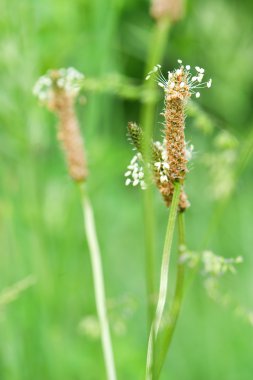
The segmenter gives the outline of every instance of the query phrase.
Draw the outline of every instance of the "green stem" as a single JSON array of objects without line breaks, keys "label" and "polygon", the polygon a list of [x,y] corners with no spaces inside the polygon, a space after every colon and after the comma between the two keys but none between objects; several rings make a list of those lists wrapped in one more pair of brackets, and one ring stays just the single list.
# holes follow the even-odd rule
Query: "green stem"
[{"label": "green stem", "polygon": [[[145,241],[146,269],[147,309],[148,307],[148,329],[150,329],[153,320],[155,308],[154,306],[155,284],[155,243],[154,228],[155,224],[152,189],[148,188],[145,192],[144,197],[144,219]],[[152,69],[154,65],[160,62],[163,57],[170,25],[169,19],[164,19],[159,22],[155,23],[150,42],[149,52],[146,65],[145,74]],[[157,100],[156,96],[152,95],[153,96],[148,95],[143,104],[141,110],[141,119],[140,123],[144,130],[144,153],[148,158],[150,154],[149,149],[155,115],[155,108]],[[150,80],[145,82],[145,86],[144,91],[147,95],[155,92],[155,81]]]},{"label": "green stem", "polygon": [[175,182],[174,191],[172,202],[170,210],[167,228],[164,245],[161,268],[160,279],[160,283],[158,299],[156,311],[154,320],[152,324],[149,337],[147,357],[146,376],[146,380],[154,380],[154,357],[153,353],[155,349],[155,342],[160,328],[165,305],[167,296],[168,285],[169,267],[171,254],[171,250],[176,220],[181,187],[180,182]]},{"label": "green stem", "polygon": [[146,258],[145,262],[146,268],[146,282],[147,300],[148,322],[148,328],[150,329],[153,320],[155,309],[155,258],[154,227],[153,208],[154,210],[153,203],[153,197],[151,189],[146,189],[144,196],[144,217],[145,239],[145,248]]},{"label": "green stem", "polygon": [[167,295],[168,281],[169,268],[172,242],[173,238],[178,206],[181,187],[179,182],[176,182],[175,184],[173,197],[170,211],[167,229],[165,239],[162,261],[160,279],[160,286],[159,291],[158,302],[156,312],[154,328],[156,337],[160,326],[161,322],[165,304]]},{"label": "green stem", "polygon": [[178,255],[178,266],[176,284],[174,296],[172,302],[171,310],[168,318],[169,324],[162,339],[161,345],[161,349],[159,352],[159,356],[156,362],[156,378],[158,379],[166,358],[167,353],[170,347],[172,339],[175,329],[182,305],[183,296],[184,280],[184,264],[181,259],[185,251],[185,231],[184,214],[179,212],[178,221],[179,240]]},{"label": "green stem", "polygon": [[108,380],[116,380],[116,373],[111,339],[107,314],[104,282],[102,266],[101,256],[97,238],[94,217],[92,207],[87,194],[84,183],[80,183],[80,188],[84,219],[84,225],[88,243],[92,267],[95,295],[95,299],[101,334],[102,345],[105,364]]}]

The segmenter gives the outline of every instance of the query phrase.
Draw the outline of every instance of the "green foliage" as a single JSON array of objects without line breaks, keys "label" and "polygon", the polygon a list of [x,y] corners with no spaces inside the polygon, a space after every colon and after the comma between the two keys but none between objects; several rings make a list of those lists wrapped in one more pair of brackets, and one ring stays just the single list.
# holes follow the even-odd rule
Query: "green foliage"
[{"label": "green foliage", "polygon": [[[55,118],[37,105],[31,91],[37,77],[49,69],[72,66],[85,73],[87,80],[78,109],[90,164],[89,186],[94,206],[104,265],[110,317],[113,324],[113,337],[120,380],[144,379],[146,344],[143,233],[141,195],[125,187],[123,175],[131,154],[125,137],[127,120],[138,120],[139,103],[149,96],[143,87],[144,68],[152,23],[148,11],[148,1],[56,0],[52,1],[2,0],[0,4],[0,226],[0,294],[31,278],[32,282],[21,288],[0,309],[0,380],[65,380],[74,379],[96,380],[104,379],[103,361],[99,341],[83,332],[83,321],[96,314],[88,250],[84,237],[78,193],[69,179],[56,141]],[[253,308],[251,300],[253,258],[252,253],[252,132],[253,121],[252,104],[252,2],[205,1],[195,0],[188,4],[185,18],[172,27],[163,66],[169,69],[175,66],[176,59],[180,58],[191,65],[204,67],[213,81],[213,89],[201,97],[200,111],[193,105],[186,129],[187,138],[195,147],[196,153],[186,186],[192,206],[186,215],[189,246],[196,247],[208,235],[209,241],[201,249],[212,248],[226,257],[242,256],[244,261],[235,277],[226,279],[230,291],[248,311]],[[190,288],[162,379],[251,380],[253,371],[251,347],[253,332],[250,324],[210,302],[197,280]],[[226,160],[226,172],[233,170],[225,200],[214,192],[218,177],[204,162],[207,156],[216,165],[220,156],[223,160],[232,149],[236,154],[232,161]],[[160,264],[167,214],[158,193],[155,203],[158,224],[156,234],[157,260]],[[216,137],[223,129],[232,138]],[[88,326],[95,326],[93,318]]]}]

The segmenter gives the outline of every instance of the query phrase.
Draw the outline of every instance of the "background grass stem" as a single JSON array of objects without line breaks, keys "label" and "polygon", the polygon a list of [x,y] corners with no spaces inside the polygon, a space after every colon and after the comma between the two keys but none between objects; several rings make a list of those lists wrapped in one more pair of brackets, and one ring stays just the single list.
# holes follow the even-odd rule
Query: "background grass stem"
[{"label": "background grass stem", "polygon": [[111,339],[106,307],[106,300],[102,265],[101,256],[97,238],[95,225],[92,207],[85,189],[85,184],[81,183],[79,186],[80,188],[82,203],[84,218],[84,225],[88,243],[93,274],[93,278],[95,294],[95,299],[101,334],[102,345],[107,376],[108,380],[116,380],[116,373]]}]

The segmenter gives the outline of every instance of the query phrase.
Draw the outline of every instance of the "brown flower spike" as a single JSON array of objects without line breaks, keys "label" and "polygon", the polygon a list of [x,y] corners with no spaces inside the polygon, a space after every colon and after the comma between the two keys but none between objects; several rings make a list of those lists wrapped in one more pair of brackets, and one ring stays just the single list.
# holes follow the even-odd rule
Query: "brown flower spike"
[{"label": "brown flower spike", "polygon": [[[185,106],[188,99],[193,93],[198,98],[200,94],[196,89],[203,87],[211,87],[211,78],[208,82],[202,83],[204,69],[197,67],[195,76],[190,75],[190,65],[183,66],[181,60],[179,60],[180,68],[172,72],[168,72],[168,79],[164,78],[160,70],[160,65],[155,66],[153,70],[148,74],[146,79],[150,78],[151,74],[156,73],[158,81],[158,85],[164,89],[165,95],[165,108],[163,114],[165,118],[164,127],[164,139],[163,143],[157,142],[152,142],[151,157],[150,162],[147,163],[153,174],[154,181],[164,199],[167,206],[171,205],[174,189],[175,182],[181,182],[181,191],[179,205],[180,212],[190,206],[183,188],[185,177],[188,170],[187,165],[191,155],[191,149],[187,148],[184,131],[185,127]],[[130,137],[138,153],[132,160],[126,173],[126,186],[132,183],[135,187],[139,182],[144,190],[146,186],[142,165],[147,161],[143,155],[142,148],[143,132],[135,123],[130,123],[128,128]]]},{"label": "brown flower spike", "polygon": [[[174,190],[174,186],[173,182],[169,180],[169,165],[166,158],[167,156],[164,145],[159,142],[155,142],[151,141],[151,157],[148,164],[152,171],[154,181],[162,196],[168,208],[171,204]],[[146,159],[143,159],[144,154],[143,153],[144,139],[142,130],[136,123],[130,122],[128,125],[128,133],[131,141],[138,153],[133,159],[128,167],[126,184],[130,184],[132,180],[128,177],[131,175],[134,186],[140,182],[142,188],[145,189],[147,185],[140,180],[144,177],[143,167],[144,161],[146,162]],[[186,195],[182,188],[180,197],[179,208],[182,211],[186,209],[189,205]],[[142,161],[143,162],[138,165],[138,161]]]},{"label": "brown flower spike", "polygon": [[74,107],[75,98],[79,91],[79,87],[78,82],[84,77],[74,69],[70,68],[71,69],[50,70],[47,75],[40,78],[36,84],[34,90],[34,92],[43,103],[45,103],[50,110],[56,113],[59,119],[58,132],[58,138],[61,143],[67,162],[69,174],[74,181],[81,182],[86,180],[88,172],[84,151],[84,145]]},{"label": "brown flower spike", "polygon": [[164,112],[165,122],[165,131],[166,150],[170,167],[169,172],[169,176],[172,182],[178,180],[183,184],[187,170],[186,145],[184,132],[185,126],[185,115],[184,110],[186,101],[190,96],[189,87],[187,84],[187,79],[184,71],[179,70],[177,73],[173,74],[172,81],[174,87],[168,86],[165,92],[165,108]]},{"label": "brown flower spike", "polygon": [[161,19],[164,17],[168,17],[173,21],[177,21],[182,18],[183,8],[182,0],[153,0],[152,3],[150,12],[152,17],[159,21]]}]

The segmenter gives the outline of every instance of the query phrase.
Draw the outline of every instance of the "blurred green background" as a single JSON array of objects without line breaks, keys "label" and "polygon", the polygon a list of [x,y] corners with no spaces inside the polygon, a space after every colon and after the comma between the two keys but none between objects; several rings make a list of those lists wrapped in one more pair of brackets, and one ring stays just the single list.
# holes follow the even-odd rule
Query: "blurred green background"
[{"label": "blurred green background", "polygon": [[[144,379],[147,334],[146,329],[143,207],[141,190],[125,187],[123,174],[132,154],[126,136],[126,121],[140,119],[141,102],[127,86],[141,85],[146,72],[145,65],[151,33],[154,23],[149,14],[149,1],[145,0],[43,0],[0,0],[0,274],[0,380],[7,380],[103,380],[105,376],[100,342],[98,336],[89,254],[84,236],[79,196],[66,171],[64,161],[56,140],[55,117],[38,105],[32,94],[32,88],[37,78],[50,68],[73,66],[95,80],[99,91],[88,88],[82,93],[86,103],[77,107],[88,154],[90,170],[89,184],[103,256],[109,312],[118,371],[120,380]],[[236,275],[229,275],[222,284],[232,299],[230,303],[226,297],[217,303],[207,297],[201,275],[188,283],[184,305],[162,379],[193,380],[251,380],[253,372],[253,307],[252,294],[253,242],[252,225],[253,203],[252,199],[253,81],[253,1],[193,0],[187,4],[184,17],[171,27],[163,63],[164,72],[175,67],[178,58],[193,66],[198,65],[206,69],[208,78],[213,77],[213,88],[203,91],[197,105],[190,105],[186,132],[188,140],[195,145],[195,155],[187,182],[187,190],[192,205],[186,216],[188,245],[193,249],[212,249],[216,254],[231,258],[242,254],[244,261]],[[168,212],[156,192],[155,197],[157,265],[160,259]],[[161,94],[157,109],[155,133],[160,133]],[[125,90],[118,93],[116,84],[123,77]],[[22,291],[22,279],[31,285]]]}]

